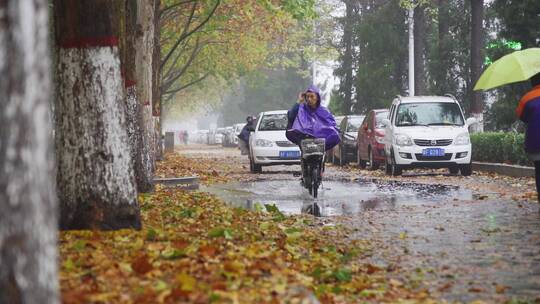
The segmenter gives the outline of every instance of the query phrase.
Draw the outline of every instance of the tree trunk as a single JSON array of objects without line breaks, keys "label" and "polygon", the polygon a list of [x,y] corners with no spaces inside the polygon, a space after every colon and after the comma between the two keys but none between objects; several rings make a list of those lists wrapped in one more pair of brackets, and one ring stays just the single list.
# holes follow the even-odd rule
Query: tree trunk
[{"label": "tree trunk", "polygon": [[57,203],[54,184],[54,166],[52,150],[52,132],[50,112],[51,93],[50,54],[48,35],[48,0],[9,0],[0,2],[0,119],[2,124],[0,134],[0,303],[59,303],[57,258]]},{"label": "tree trunk", "polygon": [[473,91],[473,87],[480,76],[482,71],[483,56],[482,52],[484,43],[483,42],[483,21],[484,17],[483,0],[471,0],[471,82],[468,89],[470,90],[472,99],[471,108],[471,115],[479,120],[481,122],[472,126],[472,132],[483,132],[483,110],[484,102],[482,93],[477,91]]},{"label": "tree trunk", "polygon": [[155,160],[161,160],[163,157],[163,152],[161,134],[161,123],[160,119],[161,111],[161,93],[160,89],[161,85],[161,50],[160,46],[161,32],[160,20],[161,16],[160,11],[160,0],[153,0],[155,5],[154,24],[154,46],[152,62],[152,113],[154,120],[154,126]]},{"label": "tree trunk", "polygon": [[56,43],[59,48],[57,68],[58,89],[55,108],[57,160],[58,164],[57,183],[61,209],[60,228],[65,229],[100,229],[141,228],[140,214],[137,202],[133,164],[130,152],[126,127],[126,107],[123,98],[123,87],[121,77],[118,44],[118,17],[112,1],[104,0],[81,1],[58,0],[54,1]]},{"label": "tree trunk", "polygon": [[352,33],[353,25],[353,20],[354,16],[353,3],[352,1],[345,1],[346,9],[346,13],[344,22],[343,45],[344,49],[343,58],[343,62],[342,66],[345,70],[344,81],[342,86],[340,90],[343,94],[344,99],[342,105],[342,113],[349,114],[351,113],[352,99],[353,77],[353,64],[352,47],[353,31]]},{"label": "tree trunk", "polygon": [[138,152],[138,156],[140,160],[137,164],[136,173],[138,188],[140,192],[148,192],[153,190],[154,156],[154,124],[152,114],[152,64],[154,48],[154,13],[155,6],[152,1],[139,0],[137,8],[137,33],[135,45],[136,45],[136,66],[137,94],[141,110],[141,116],[140,127],[141,139]]},{"label": "tree trunk", "polygon": [[124,86],[124,98],[126,106],[126,117],[129,146],[135,172],[137,190],[140,191],[141,187],[139,183],[144,172],[141,165],[142,161],[142,156],[140,152],[142,144],[141,124],[142,118],[142,107],[139,103],[136,84],[136,51],[135,42],[137,14],[137,2],[121,0],[115,2],[119,13],[118,17],[119,25],[121,73]]},{"label": "tree trunk", "polygon": [[449,4],[447,0],[439,0],[438,5],[438,32],[437,61],[436,59],[437,65],[435,69],[432,73],[434,76],[435,86],[433,94],[442,95],[449,92],[449,88],[447,84],[448,80],[449,71],[451,68],[451,60],[449,42],[449,24],[450,20],[449,11]]},{"label": "tree trunk", "polygon": [[426,25],[425,22],[425,7],[420,5],[415,8],[414,17],[414,51],[415,91],[415,95],[426,95],[427,92],[426,87],[425,58],[424,54],[425,54]]}]

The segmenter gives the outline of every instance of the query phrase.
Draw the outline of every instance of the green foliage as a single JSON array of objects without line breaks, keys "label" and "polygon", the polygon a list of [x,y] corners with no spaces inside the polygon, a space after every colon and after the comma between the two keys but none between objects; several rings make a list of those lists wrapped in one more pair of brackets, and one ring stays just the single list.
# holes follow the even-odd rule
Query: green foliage
[{"label": "green foliage", "polygon": [[393,0],[382,5],[370,7],[366,12],[367,14],[361,18],[361,22],[355,27],[355,33],[360,41],[355,84],[356,98],[356,113],[361,113],[371,109],[387,107],[396,95],[404,93],[405,89],[404,84],[406,80],[407,46],[406,12]]},{"label": "green foliage", "polygon": [[[276,55],[299,49],[300,41],[306,37],[297,34],[304,31],[303,27],[298,25],[298,20],[314,18],[314,0],[291,0],[275,1],[267,0],[251,1],[235,0],[227,1],[211,0],[180,3],[178,0],[164,0],[163,5],[161,36],[161,47],[164,63],[162,73],[162,92],[166,103],[184,103],[181,108],[188,113],[194,104],[206,104],[209,98],[194,98],[190,95],[215,88],[217,82],[221,90],[233,81],[246,74],[261,68],[270,68],[274,64],[284,64],[278,60],[270,60],[270,58],[285,57]],[[190,87],[189,94],[177,95]]]},{"label": "green foliage", "polygon": [[522,82],[500,87],[491,93],[494,96],[495,100],[487,110],[486,119],[485,130],[493,131],[510,130],[512,124],[518,120],[515,113],[515,110],[520,99],[530,87],[529,82]]},{"label": "green foliage", "polygon": [[524,150],[524,135],[513,132],[487,132],[483,133],[479,133],[471,134],[472,152],[472,157],[473,161],[516,164],[521,165],[531,165]]},{"label": "green foliage", "polygon": [[[496,0],[487,11],[487,19],[489,27],[489,31],[497,34],[494,38],[488,41],[486,51],[486,57],[492,62],[514,51],[519,43],[521,48],[536,47],[540,46],[540,42],[538,39],[540,32],[536,15],[540,12],[540,2],[535,0]],[[516,121],[514,110],[519,100],[530,88],[529,82],[521,82],[500,87],[491,93],[494,97],[495,101],[488,109],[486,117],[487,122],[486,127],[487,130],[502,130],[509,129],[510,125]]]},{"label": "green foliage", "polygon": [[340,95],[338,90],[333,90],[331,96],[330,101],[328,105],[330,112],[337,116],[345,115],[346,114],[342,111],[343,97],[344,96]]},{"label": "green foliage", "polygon": [[495,0],[493,4],[493,9],[497,18],[500,22],[500,36],[509,40],[520,42],[523,48],[538,47],[540,46],[540,42],[537,37],[540,37],[540,28],[538,25],[538,15],[540,11],[540,1],[534,0]]}]

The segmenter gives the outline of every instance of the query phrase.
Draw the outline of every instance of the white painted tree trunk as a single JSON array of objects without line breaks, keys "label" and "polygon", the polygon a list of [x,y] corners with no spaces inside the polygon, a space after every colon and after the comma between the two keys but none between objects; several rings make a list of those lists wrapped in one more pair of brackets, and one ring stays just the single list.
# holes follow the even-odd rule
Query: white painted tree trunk
[{"label": "white painted tree trunk", "polygon": [[57,257],[57,204],[54,183],[51,125],[49,107],[51,99],[50,54],[48,44],[48,0],[9,0],[0,2],[0,120],[2,124],[0,128],[0,303],[59,303]]},{"label": "white painted tree trunk", "polygon": [[65,229],[101,229],[140,228],[140,217],[136,197],[134,170],[127,137],[125,112],[122,90],[122,82],[118,49],[116,46],[83,48],[60,48],[57,68],[58,90],[56,108],[56,142],[58,162],[58,184],[61,207],[61,227]]},{"label": "white painted tree trunk", "polygon": [[483,113],[471,113],[471,116],[477,119],[478,123],[474,124],[470,126],[470,130],[473,134],[474,133],[484,132],[484,122]]},{"label": "white painted tree trunk", "polygon": [[154,137],[153,133],[154,127],[152,116],[152,62],[154,46],[154,3],[151,1],[139,0],[137,7],[137,22],[138,26],[142,31],[141,35],[137,37],[136,44],[136,61],[137,89],[138,98],[142,112],[142,121],[140,127],[142,137],[141,148],[139,152],[142,162],[142,170],[144,173],[138,183],[141,192],[145,192],[153,190],[153,177],[155,165],[154,152]]},{"label": "white painted tree trunk", "polygon": [[140,151],[141,141],[140,111],[141,106],[139,105],[139,101],[137,95],[137,89],[136,85],[132,85],[126,87],[127,126],[128,138],[130,150],[131,157],[134,162],[134,167],[136,178],[137,180],[137,173],[138,159]]}]

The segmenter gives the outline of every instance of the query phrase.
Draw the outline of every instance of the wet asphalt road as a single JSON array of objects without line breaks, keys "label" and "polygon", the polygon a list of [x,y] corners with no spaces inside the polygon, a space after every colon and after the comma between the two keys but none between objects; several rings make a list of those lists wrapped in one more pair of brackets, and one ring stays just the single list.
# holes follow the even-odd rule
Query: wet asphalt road
[{"label": "wet asphalt road", "polygon": [[382,267],[397,268],[396,276],[407,282],[423,281],[433,296],[452,302],[466,302],[477,300],[502,303],[514,299],[531,301],[540,300],[540,216],[538,203],[519,196],[534,190],[533,180],[529,178],[519,179],[474,173],[472,177],[452,176],[441,170],[430,170],[406,172],[403,177],[389,178],[381,171],[372,172],[356,169],[351,166],[343,168],[328,166],[319,198],[314,199],[300,185],[299,178],[293,175],[299,171],[299,166],[263,167],[262,174],[250,174],[247,159],[239,154],[238,150],[230,148],[189,147],[181,150],[182,155],[217,158],[232,164],[228,173],[237,177],[238,182],[203,187],[203,191],[211,192],[233,205],[252,208],[255,203],[275,203],[284,213],[295,214],[312,210],[313,202],[320,206],[322,221],[327,224],[341,224],[354,229],[349,238],[368,239],[374,244],[371,262]]}]

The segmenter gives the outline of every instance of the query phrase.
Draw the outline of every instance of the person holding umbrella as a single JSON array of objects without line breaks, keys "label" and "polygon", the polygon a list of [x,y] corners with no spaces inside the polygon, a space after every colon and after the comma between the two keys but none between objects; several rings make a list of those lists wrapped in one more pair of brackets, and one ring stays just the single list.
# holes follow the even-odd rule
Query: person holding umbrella
[{"label": "person holding umbrella", "polygon": [[[516,111],[518,118],[527,124],[525,139],[525,149],[528,154],[530,159],[534,162],[537,193],[540,192],[540,73],[539,73],[530,78],[532,89],[524,95],[520,101]],[[539,204],[540,202],[540,193],[538,197]]]},{"label": "person holding umbrella", "polygon": [[517,51],[502,57],[489,66],[483,73],[475,85],[474,90],[488,90],[506,84],[527,80],[529,79],[532,85],[532,89],[523,96],[520,101],[516,110],[517,117],[527,124],[525,139],[525,150],[535,166],[535,176],[538,200],[540,204],[540,97],[540,48],[531,48],[520,51]]}]

